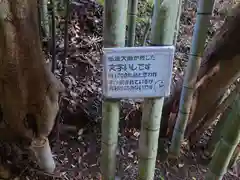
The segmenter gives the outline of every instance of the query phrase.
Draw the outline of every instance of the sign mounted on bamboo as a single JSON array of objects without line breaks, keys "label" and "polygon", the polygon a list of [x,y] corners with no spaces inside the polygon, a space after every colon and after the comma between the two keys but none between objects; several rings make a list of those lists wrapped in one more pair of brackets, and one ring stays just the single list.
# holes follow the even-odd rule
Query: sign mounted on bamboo
[{"label": "sign mounted on bamboo", "polygon": [[144,98],[165,97],[170,95],[170,87],[171,83],[174,52],[175,49],[174,46],[153,46],[151,47],[134,47],[112,48],[104,48],[103,61],[103,95],[107,98],[117,99],[124,98]]}]

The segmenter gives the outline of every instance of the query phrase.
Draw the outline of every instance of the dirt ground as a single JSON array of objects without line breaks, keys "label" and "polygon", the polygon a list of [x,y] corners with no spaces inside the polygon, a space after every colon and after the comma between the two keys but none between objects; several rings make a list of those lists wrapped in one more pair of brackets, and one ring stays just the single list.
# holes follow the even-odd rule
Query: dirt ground
[{"label": "dirt ground", "polygon": [[[99,158],[101,147],[100,143],[101,137],[101,94],[100,63],[99,58],[101,53],[102,41],[101,33],[102,31],[102,7],[90,0],[75,0],[72,5],[72,16],[69,31],[70,35],[67,74],[65,78],[65,84],[68,89],[62,107],[60,124],[60,135],[52,143],[52,149],[57,166],[54,175],[44,173],[31,164],[22,169],[16,179],[32,180],[37,179],[41,180],[46,179],[85,180],[100,180],[100,162]],[[117,153],[118,161],[116,176],[124,180],[136,179],[138,171],[138,159],[137,155],[139,130],[135,129],[125,129],[126,112],[133,107],[134,102],[128,102],[127,105],[123,101],[123,105],[127,110],[121,111],[121,118],[119,138],[119,145]],[[183,148],[180,160],[177,166],[171,167],[169,162],[161,163],[160,157],[158,157],[155,173],[155,179],[178,180],[200,180],[204,179],[204,175],[207,171],[206,162],[200,161],[201,147],[194,152],[187,149],[189,148]],[[175,70],[182,71],[187,61],[187,55],[190,49],[193,27],[196,20],[195,16],[196,12],[196,0],[185,0],[181,20],[180,31],[176,47],[175,64]],[[224,15],[231,4],[233,0],[218,0],[214,12],[214,16],[211,21],[212,26],[209,30],[208,41],[221,25],[224,19]],[[60,31],[57,45],[58,70],[54,73],[60,77],[61,61],[63,58],[63,39]],[[240,175],[239,166],[228,172],[223,179],[235,180],[240,179]],[[58,29],[63,30],[63,21],[59,20],[60,25]],[[203,138],[203,143],[209,137],[208,132]],[[63,122],[69,125],[62,125]],[[140,119],[135,120],[140,121]]]}]

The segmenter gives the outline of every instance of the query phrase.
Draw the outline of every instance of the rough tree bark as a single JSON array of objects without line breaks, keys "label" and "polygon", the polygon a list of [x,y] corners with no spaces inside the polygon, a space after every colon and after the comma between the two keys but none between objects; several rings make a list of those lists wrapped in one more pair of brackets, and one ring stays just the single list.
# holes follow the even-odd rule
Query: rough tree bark
[{"label": "rough tree bark", "polygon": [[226,18],[224,23],[217,34],[213,38],[213,39],[208,45],[205,51],[203,59],[203,67],[199,73],[199,77],[201,77],[197,83],[196,88],[197,94],[195,98],[197,102],[196,107],[187,130],[187,135],[192,138],[196,131],[197,126],[201,121],[201,120],[206,113],[211,107],[225,91],[228,86],[232,83],[239,77],[240,73],[240,51],[239,47],[240,37],[239,33],[240,29],[240,3],[234,7],[230,13]]},{"label": "rough tree bark", "polygon": [[0,104],[2,120],[0,123],[0,140],[7,140],[26,139],[30,141],[35,137],[48,136],[52,129],[58,109],[58,96],[64,89],[63,84],[54,77],[44,59],[39,38],[39,33],[37,13],[37,1],[31,0],[17,0],[13,1],[9,0],[0,1],[0,34],[1,38],[0,45]]},{"label": "rough tree bark", "polygon": [[211,107],[201,121],[196,129],[196,131],[191,137],[191,144],[193,145],[199,141],[201,137],[201,136],[210,125],[216,120],[219,115],[225,111],[228,106],[232,104],[232,103],[236,98],[236,96],[239,92],[240,88],[240,84],[238,81],[235,86],[234,90],[231,91],[227,97],[225,92],[225,97],[222,97],[218,99]]},{"label": "rough tree bark", "polygon": [[[238,47],[238,42],[240,41],[240,37],[239,33],[240,29],[240,4],[237,4],[232,10],[226,18],[224,23],[205,50],[203,58],[202,63],[198,76],[195,93],[191,110],[191,116],[190,116],[186,134],[188,138],[189,137],[193,137],[197,132],[195,131],[204,116],[207,112],[223,93],[230,84],[239,77],[240,67],[240,50]],[[177,113],[172,110],[177,109],[179,101],[181,88],[180,88],[182,84],[181,81],[173,92],[172,96],[168,98],[168,100],[164,105],[163,119],[162,130],[167,126],[163,124],[168,120],[168,136],[172,136],[172,128],[175,122],[175,118],[171,117],[171,121],[169,117],[171,113],[172,114]]]}]

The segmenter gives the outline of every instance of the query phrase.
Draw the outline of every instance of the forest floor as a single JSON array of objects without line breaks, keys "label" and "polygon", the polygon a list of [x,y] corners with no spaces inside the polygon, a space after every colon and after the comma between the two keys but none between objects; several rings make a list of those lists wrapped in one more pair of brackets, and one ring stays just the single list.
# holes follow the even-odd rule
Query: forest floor
[{"label": "forest floor", "polygon": [[[75,0],[72,5],[72,12],[69,30],[70,35],[69,40],[69,49],[67,73],[64,83],[67,88],[67,96],[64,98],[61,113],[60,135],[52,144],[52,149],[57,166],[54,175],[44,173],[30,166],[25,167],[18,179],[28,179],[32,180],[37,179],[41,180],[46,179],[83,180],[96,180],[100,179],[100,172],[101,126],[101,81],[100,77],[101,71],[100,60],[100,56],[102,52],[102,7],[93,1],[87,0]],[[131,121],[127,118],[131,111],[138,108],[139,103],[131,101],[122,101],[121,119],[119,137],[119,145],[117,155],[117,176],[123,180],[136,179],[138,171],[138,158],[137,153],[138,145],[139,129],[126,127],[126,121]],[[204,175],[207,171],[207,167],[204,162],[199,160],[201,155],[201,147],[196,151],[191,151],[187,148],[183,148],[181,157],[177,166],[171,167],[168,161],[163,163],[158,158],[156,166],[155,179],[178,180],[200,180],[204,179]],[[185,66],[190,48],[193,29],[196,18],[196,0],[185,0],[181,18],[180,31],[176,47],[175,64],[175,71],[182,71]],[[214,12],[214,16],[211,21],[212,26],[209,30],[208,40],[210,40],[214,33],[221,25],[224,19],[224,14],[231,5],[233,0],[218,0]],[[55,73],[60,77],[61,62],[63,59],[63,37],[61,34],[57,40],[57,49],[58,69]],[[235,180],[240,179],[240,166],[236,167],[225,174],[224,179],[228,179]],[[59,20],[59,24],[59,34],[63,33],[63,27],[64,21]],[[211,129],[203,137],[202,143],[206,142]],[[134,121],[139,123],[141,119],[135,117]],[[62,125],[63,122],[69,125]]]}]

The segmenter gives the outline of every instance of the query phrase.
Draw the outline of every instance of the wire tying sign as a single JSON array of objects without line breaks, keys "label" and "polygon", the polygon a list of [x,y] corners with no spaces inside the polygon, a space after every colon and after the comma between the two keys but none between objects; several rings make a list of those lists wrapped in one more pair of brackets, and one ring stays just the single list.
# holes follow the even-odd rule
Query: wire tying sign
[{"label": "wire tying sign", "polygon": [[174,54],[174,46],[154,46],[152,47],[134,47],[112,48],[104,48],[103,61],[103,95],[107,98],[138,98],[165,97],[170,95],[170,89],[172,73],[173,62]]}]

